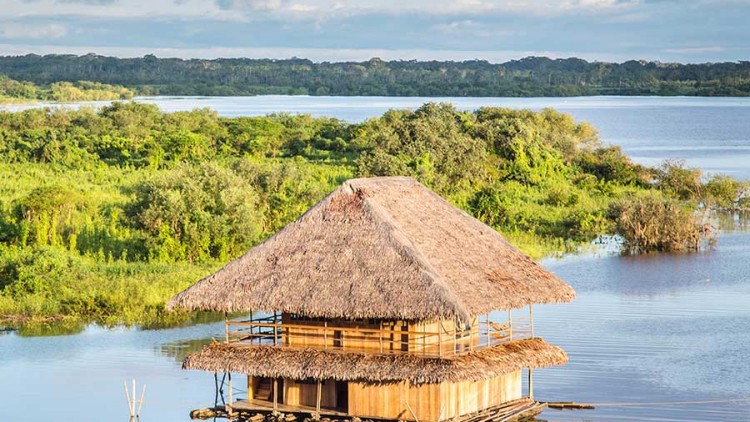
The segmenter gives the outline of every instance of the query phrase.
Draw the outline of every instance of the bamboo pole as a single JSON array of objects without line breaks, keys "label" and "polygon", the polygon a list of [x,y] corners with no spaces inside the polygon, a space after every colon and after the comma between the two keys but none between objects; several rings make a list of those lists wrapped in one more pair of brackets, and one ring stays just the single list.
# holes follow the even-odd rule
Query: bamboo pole
[{"label": "bamboo pole", "polygon": [[534,328],[533,315],[532,304],[529,304],[529,311],[530,325],[530,329],[531,337],[533,340],[534,336]]},{"label": "bamboo pole", "polygon": [[532,369],[530,368],[528,368],[528,380],[529,398],[532,399],[533,399],[533,384]]},{"label": "bamboo pole", "polygon": [[139,419],[140,415],[143,404],[146,388],[146,384],[144,384],[143,387],[140,402],[139,400],[139,405],[137,415]]},{"label": "bamboo pole", "polygon": [[278,329],[277,322],[277,314],[275,310],[274,309],[273,319],[273,323],[274,337],[273,335],[274,342],[274,346],[278,345],[277,344],[277,333]]},{"label": "bamboo pole", "polygon": [[233,402],[233,400],[232,393],[233,393],[231,372],[228,372],[228,397],[227,412],[231,414],[231,406]]},{"label": "bamboo pole", "polygon": [[229,328],[227,312],[224,312],[225,320],[225,340],[228,345],[229,343]]},{"label": "bamboo pole", "polygon": [[136,382],[134,378],[132,381],[133,390],[132,388],[133,393],[132,404],[132,408],[131,415],[134,416],[136,415],[135,407],[136,405]]},{"label": "bamboo pole", "polygon": [[278,382],[277,378],[274,378],[273,383],[273,408],[274,412],[278,412]]},{"label": "bamboo pole", "polygon": [[439,323],[438,330],[438,353],[439,357],[442,357],[442,340],[443,324],[443,320],[441,319]]},{"label": "bamboo pole", "polygon": [[322,392],[322,384],[320,380],[318,380],[317,385],[316,409],[316,420],[320,419],[321,406]]},{"label": "bamboo pole", "polygon": [[454,323],[453,332],[453,354],[455,355],[457,352],[457,334],[458,320],[454,320],[453,323]]},{"label": "bamboo pole", "polygon": [[384,322],[380,321],[379,326],[379,343],[380,353],[383,353],[383,323]]},{"label": "bamboo pole", "polygon": [[328,330],[327,321],[324,321],[324,332],[323,330],[324,338],[324,351],[327,347],[327,336]]},{"label": "bamboo pole", "polygon": [[490,317],[490,313],[488,312],[486,316],[487,318],[487,335],[486,333],[487,341],[487,347],[490,347],[491,345],[491,330]]},{"label": "bamboo pole", "polygon": [[513,339],[513,326],[512,315],[512,311],[510,308],[508,311],[508,318],[509,336],[509,340],[512,341]]},{"label": "bamboo pole", "polygon": [[126,394],[126,398],[128,403],[128,410],[131,418],[135,417],[134,416],[133,411],[133,407],[131,403],[131,399],[130,394],[128,388],[127,381],[124,381],[124,390]]}]

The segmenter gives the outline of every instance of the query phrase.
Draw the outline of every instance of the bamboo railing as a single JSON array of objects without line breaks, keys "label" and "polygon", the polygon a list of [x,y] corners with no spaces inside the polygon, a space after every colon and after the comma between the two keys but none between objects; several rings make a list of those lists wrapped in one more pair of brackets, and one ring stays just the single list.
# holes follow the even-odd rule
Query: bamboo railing
[{"label": "bamboo railing", "polygon": [[398,354],[412,354],[424,356],[437,357],[465,354],[488,347],[493,347],[510,341],[533,336],[532,322],[527,318],[515,318],[502,321],[494,321],[487,315],[477,319],[467,326],[445,321],[426,325],[435,329],[426,330],[419,324],[409,324],[402,322],[381,322],[372,329],[373,323],[364,323],[360,325],[337,325],[332,321],[292,321],[282,322],[281,316],[277,314],[243,321],[226,321],[226,332],[228,340],[231,344],[244,345],[259,345],[289,348],[312,348],[326,350],[340,350],[373,353]]}]

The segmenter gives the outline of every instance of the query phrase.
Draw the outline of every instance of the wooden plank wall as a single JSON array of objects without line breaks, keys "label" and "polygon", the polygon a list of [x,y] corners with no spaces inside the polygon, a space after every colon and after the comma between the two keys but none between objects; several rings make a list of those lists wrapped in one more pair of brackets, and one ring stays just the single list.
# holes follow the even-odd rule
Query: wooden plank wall
[{"label": "wooden plank wall", "polygon": [[417,385],[409,385],[405,383],[383,384],[357,383],[349,382],[349,414],[363,418],[370,417],[375,418],[396,419],[414,421],[414,417],[408,409],[406,400],[420,422],[445,420],[475,412],[515,399],[521,398],[521,370],[509,374],[498,376],[483,381]]},{"label": "wooden plank wall", "polygon": [[[284,383],[284,404],[291,405],[302,405],[315,407],[317,404],[317,383],[303,383],[285,378]],[[325,408],[336,409],[336,398],[335,381],[331,380],[323,381],[321,393],[321,407]]]},{"label": "wooden plank wall", "polygon": [[512,373],[474,382],[468,381],[456,383],[441,383],[441,395],[440,400],[441,412],[444,418],[450,418],[471,413],[509,401],[521,398],[521,370]]}]

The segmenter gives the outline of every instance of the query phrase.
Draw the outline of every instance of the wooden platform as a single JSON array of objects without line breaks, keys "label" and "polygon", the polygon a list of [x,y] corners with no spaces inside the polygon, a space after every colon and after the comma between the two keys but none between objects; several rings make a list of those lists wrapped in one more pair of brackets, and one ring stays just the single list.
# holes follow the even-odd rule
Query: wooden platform
[{"label": "wooden platform", "polygon": [[[267,400],[255,399],[257,400],[240,400],[236,401],[231,405],[232,409],[240,411],[248,411],[269,412],[273,412],[273,403]],[[315,412],[316,408],[313,406],[295,405],[293,406],[281,403],[277,405],[279,412],[286,413],[304,413],[311,414]],[[349,415],[345,412],[338,411],[334,409],[321,408],[321,416],[329,416],[342,417]]]},{"label": "wooden platform", "polygon": [[[499,406],[493,407],[474,414],[465,415],[457,420],[461,422],[505,422],[525,420],[539,414],[546,408],[546,404],[526,398],[505,403]],[[239,400],[232,404],[233,412],[245,413],[247,418],[253,413],[270,414],[273,410],[273,404],[266,400]],[[191,419],[227,418],[228,416],[222,407],[208,408],[191,411]],[[287,414],[311,414],[315,412],[315,408],[310,406],[292,406],[278,403],[278,411]],[[332,409],[321,408],[321,417],[335,418],[346,420],[353,418],[346,413]],[[378,419],[363,416],[362,419]]]}]

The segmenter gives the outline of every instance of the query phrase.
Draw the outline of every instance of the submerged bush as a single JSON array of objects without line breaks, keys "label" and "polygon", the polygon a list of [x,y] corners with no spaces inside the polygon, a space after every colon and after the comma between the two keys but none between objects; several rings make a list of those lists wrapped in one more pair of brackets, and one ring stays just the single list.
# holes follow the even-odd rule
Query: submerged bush
[{"label": "submerged bush", "polygon": [[696,250],[700,248],[701,241],[711,234],[708,226],[699,222],[693,210],[674,199],[652,192],[648,192],[643,194],[627,197],[613,203],[610,207],[610,217],[615,221],[615,231],[625,239],[626,247],[632,252],[671,251]]}]

